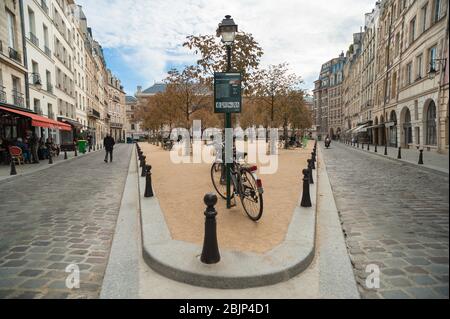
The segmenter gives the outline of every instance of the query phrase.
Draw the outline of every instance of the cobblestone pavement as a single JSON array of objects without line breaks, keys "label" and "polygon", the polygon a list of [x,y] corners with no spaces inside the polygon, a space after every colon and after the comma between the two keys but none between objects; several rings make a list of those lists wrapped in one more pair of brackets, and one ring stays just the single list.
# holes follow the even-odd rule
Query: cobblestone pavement
[{"label": "cobblestone pavement", "polygon": [[[97,298],[99,295],[112,241],[131,154],[131,145],[119,145],[115,150],[113,163],[103,163],[104,152],[98,152],[39,172],[5,181],[0,184],[0,298]],[[66,278],[71,274],[66,272],[66,267],[71,264],[77,264],[80,270],[80,289],[66,289]]]},{"label": "cobblestone pavement", "polygon": [[[377,156],[357,151],[336,143],[332,144],[332,148],[323,151],[325,161],[346,239],[347,246],[360,292],[363,298],[449,298],[449,180],[443,173],[430,173],[400,162],[384,159]],[[380,289],[366,289],[366,266],[373,263],[380,267]]]}]

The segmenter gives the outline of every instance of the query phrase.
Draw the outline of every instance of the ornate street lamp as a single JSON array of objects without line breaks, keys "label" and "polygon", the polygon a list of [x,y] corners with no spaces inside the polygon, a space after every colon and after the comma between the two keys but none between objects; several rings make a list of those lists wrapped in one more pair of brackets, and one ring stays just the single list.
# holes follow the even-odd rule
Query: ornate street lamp
[{"label": "ornate street lamp", "polygon": [[230,45],[234,42],[236,34],[238,31],[238,27],[233,20],[230,15],[226,15],[224,20],[223,18],[222,23],[219,23],[217,31],[217,37],[222,37],[222,42],[226,44],[226,45]]},{"label": "ornate street lamp", "polygon": [[[235,40],[236,34],[238,31],[238,27],[233,20],[230,15],[226,15],[222,22],[218,26],[216,33],[217,37],[222,37],[222,42],[226,45],[227,55],[227,65],[226,72],[231,72],[231,54],[232,46]],[[226,163],[226,179],[227,209],[231,208],[231,169],[232,163]],[[231,150],[234,148],[230,147],[229,142],[226,137],[227,128],[231,128],[232,125],[231,120],[231,113],[227,112],[225,115],[225,148]],[[230,141],[233,143],[233,140]]]}]

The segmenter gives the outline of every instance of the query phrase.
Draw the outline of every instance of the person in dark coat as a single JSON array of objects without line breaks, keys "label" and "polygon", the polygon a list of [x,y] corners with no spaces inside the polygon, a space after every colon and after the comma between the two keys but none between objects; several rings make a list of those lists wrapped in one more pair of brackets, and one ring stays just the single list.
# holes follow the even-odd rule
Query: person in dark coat
[{"label": "person in dark coat", "polygon": [[37,136],[35,132],[32,132],[31,138],[29,139],[30,149],[31,147],[32,163],[34,164],[38,164],[39,162],[38,151],[39,145],[39,141]]},{"label": "person in dark coat", "polygon": [[110,156],[110,162],[114,161],[113,160],[113,148],[115,144],[114,138],[109,134],[107,134],[107,135],[104,139],[103,143],[106,152],[104,161],[105,161],[106,164],[108,161],[108,152]]}]

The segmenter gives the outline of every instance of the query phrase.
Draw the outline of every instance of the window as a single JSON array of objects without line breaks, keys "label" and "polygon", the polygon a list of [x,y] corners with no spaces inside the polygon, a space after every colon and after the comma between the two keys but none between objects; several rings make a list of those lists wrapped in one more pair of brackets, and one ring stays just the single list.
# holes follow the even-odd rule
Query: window
[{"label": "window", "polygon": [[406,85],[408,85],[412,83],[412,63],[408,63],[406,67]]},{"label": "window", "polygon": [[44,44],[47,49],[49,47],[49,43],[48,28],[45,24],[43,24],[44,40]]},{"label": "window", "polygon": [[431,69],[436,70],[436,58],[437,50],[436,45],[429,49],[428,57],[429,56],[428,60],[430,68]]},{"label": "window", "polygon": [[422,30],[420,31],[424,32],[425,31],[427,26],[426,21],[427,23],[427,17],[428,3],[422,7],[421,12],[422,21],[421,22],[422,26]]},{"label": "window", "polygon": [[415,40],[416,22],[416,17],[415,17],[411,20],[410,25],[410,30],[409,37],[410,35],[409,42],[410,43],[411,43]]},{"label": "window", "polygon": [[431,101],[428,107],[426,121],[427,129],[426,134],[427,132],[426,140],[426,144],[429,145],[435,145],[437,144],[436,133],[436,109],[434,101]]},{"label": "window", "polygon": [[438,21],[440,17],[441,1],[439,0],[435,0],[434,3],[433,18],[433,22],[437,22]]},{"label": "window", "polygon": [[29,8],[28,7],[29,24],[29,29],[31,34],[33,34],[30,36],[34,36],[36,35],[35,24],[35,16],[34,11]]},{"label": "window", "polygon": [[416,63],[417,77],[418,79],[422,78],[423,72],[422,74],[423,66],[423,56],[421,53],[416,59]]},{"label": "window", "polygon": [[10,48],[15,49],[16,47],[16,38],[15,23],[15,16],[8,10],[6,10],[7,17],[8,37],[8,43]]}]

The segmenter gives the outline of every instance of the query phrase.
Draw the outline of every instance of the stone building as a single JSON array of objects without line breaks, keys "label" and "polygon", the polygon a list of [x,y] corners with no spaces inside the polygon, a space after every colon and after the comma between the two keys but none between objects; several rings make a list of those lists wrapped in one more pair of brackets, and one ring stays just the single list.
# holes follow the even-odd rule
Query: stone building
[{"label": "stone building", "polygon": [[[0,9],[0,107],[19,109],[26,111],[30,109],[29,101],[27,69],[27,62],[25,52],[25,34],[22,16],[21,2],[14,0],[3,0]],[[17,133],[14,128],[18,124],[0,122],[0,136],[7,137],[16,137]]]},{"label": "stone building", "polygon": [[136,113],[138,105],[138,99],[133,96],[126,96],[126,114],[127,118],[126,125],[126,138],[138,139],[145,136],[145,131],[141,127],[141,121],[137,118]]},{"label": "stone building", "polygon": [[342,132],[343,107],[342,104],[342,84],[344,79],[343,70],[346,58],[345,58],[343,53],[338,57],[323,64],[320,73],[319,80],[315,81],[315,87],[313,91],[314,98],[313,115],[313,119],[316,131],[318,135],[328,135],[333,138],[338,138]]},{"label": "stone building", "polygon": [[[353,136],[380,145],[408,148],[416,148],[444,153],[448,153],[448,45],[449,31],[448,26],[449,8],[448,1],[440,0],[384,0],[376,3],[373,11],[365,16],[365,29],[361,36],[361,52],[355,56],[355,37],[352,49],[344,67],[344,112],[347,132]],[[323,95],[315,99],[316,104],[325,99]],[[316,115],[321,111],[317,109]]]},{"label": "stone building", "polygon": [[108,83],[108,113],[110,120],[110,132],[113,138],[117,141],[124,141],[126,137],[126,108],[125,93],[122,86],[120,81],[117,77],[112,74],[111,70],[107,69]]},{"label": "stone building", "polygon": [[344,66],[343,97],[344,111],[343,122],[345,129],[344,131],[345,135],[355,134],[362,130],[365,124],[362,113],[362,99],[361,95],[362,89],[362,67],[363,63],[362,52],[362,39],[365,33],[361,32],[353,34],[353,42],[350,46],[346,54],[346,62]]}]

